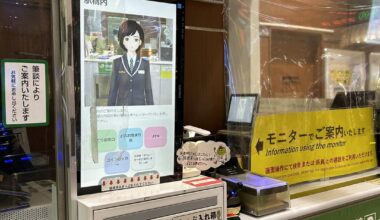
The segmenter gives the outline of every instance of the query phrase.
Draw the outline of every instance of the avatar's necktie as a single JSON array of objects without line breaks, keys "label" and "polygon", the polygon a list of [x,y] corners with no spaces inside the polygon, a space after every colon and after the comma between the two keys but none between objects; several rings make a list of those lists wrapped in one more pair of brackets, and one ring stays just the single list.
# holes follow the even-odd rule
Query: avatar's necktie
[{"label": "avatar's necktie", "polygon": [[130,70],[133,71],[133,67],[134,65],[132,57],[130,60],[130,63],[129,67],[130,65]]}]

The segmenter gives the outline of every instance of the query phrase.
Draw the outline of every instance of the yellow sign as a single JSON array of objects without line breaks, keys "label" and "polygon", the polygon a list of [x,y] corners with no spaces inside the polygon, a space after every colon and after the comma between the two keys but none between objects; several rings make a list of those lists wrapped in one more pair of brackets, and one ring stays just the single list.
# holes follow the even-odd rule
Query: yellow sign
[{"label": "yellow sign", "polygon": [[352,81],[352,73],[351,71],[347,69],[348,70],[342,70],[332,69],[330,73],[331,75],[332,80],[335,84],[342,85],[349,85]]},{"label": "yellow sign", "polygon": [[373,112],[372,108],[354,108],[356,109],[333,110],[314,112],[307,112],[272,115],[261,115],[257,117],[251,147],[251,171],[286,181],[290,184],[330,177],[348,174],[376,167],[377,165],[374,135],[373,130]]},{"label": "yellow sign", "polygon": [[161,78],[167,79],[171,79],[172,77],[172,70],[171,68],[173,67],[169,66],[163,66],[165,65],[161,66],[161,74],[160,72]]}]

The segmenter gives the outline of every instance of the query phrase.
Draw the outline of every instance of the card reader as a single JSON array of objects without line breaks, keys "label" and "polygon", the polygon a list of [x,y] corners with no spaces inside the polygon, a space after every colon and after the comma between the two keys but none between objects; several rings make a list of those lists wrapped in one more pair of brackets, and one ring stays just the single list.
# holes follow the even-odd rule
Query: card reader
[{"label": "card reader", "polygon": [[267,177],[262,176],[248,172],[247,173],[230,176],[222,177],[223,180],[227,182],[228,189],[234,189],[239,188],[238,194],[240,199],[241,205],[241,212],[247,214],[257,216],[261,216],[269,214],[280,211],[286,209],[290,207],[290,199],[288,187],[287,183],[283,181]]}]

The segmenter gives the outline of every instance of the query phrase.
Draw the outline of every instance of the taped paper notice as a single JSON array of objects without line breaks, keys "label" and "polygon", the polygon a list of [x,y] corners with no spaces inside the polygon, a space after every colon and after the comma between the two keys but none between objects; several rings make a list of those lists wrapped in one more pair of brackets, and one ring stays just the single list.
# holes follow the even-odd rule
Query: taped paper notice
[{"label": "taped paper notice", "polygon": [[177,151],[177,162],[185,167],[190,168],[196,168],[202,171],[211,168],[216,168],[229,161],[231,156],[229,147],[227,147],[225,143],[221,142],[208,141],[208,142],[201,141],[199,142],[186,142],[182,147],[182,148]]}]

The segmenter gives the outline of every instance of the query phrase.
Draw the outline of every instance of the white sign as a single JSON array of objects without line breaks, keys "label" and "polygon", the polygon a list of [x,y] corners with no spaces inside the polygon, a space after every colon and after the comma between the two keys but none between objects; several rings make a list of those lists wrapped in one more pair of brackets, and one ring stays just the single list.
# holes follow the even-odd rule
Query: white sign
[{"label": "white sign", "polygon": [[183,147],[177,151],[177,162],[187,168],[196,168],[201,171],[206,170],[210,168],[216,168],[229,161],[231,157],[229,147],[227,147],[225,143],[221,142],[208,141],[208,142],[201,141],[197,142],[187,142],[181,146]]},{"label": "white sign", "polygon": [[2,79],[2,93],[3,101],[2,106],[4,110],[3,115],[4,123],[5,127],[23,127],[43,125],[48,125],[47,93],[47,88],[46,84],[47,80],[47,62],[38,60],[25,60],[7,59],[1,61],[2,71],[1,77]]}]

